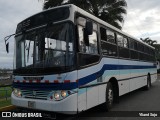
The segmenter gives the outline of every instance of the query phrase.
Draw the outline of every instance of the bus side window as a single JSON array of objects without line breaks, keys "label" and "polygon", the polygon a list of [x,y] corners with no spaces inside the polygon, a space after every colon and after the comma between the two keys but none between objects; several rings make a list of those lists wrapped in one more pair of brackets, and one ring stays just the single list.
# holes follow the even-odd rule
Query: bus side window
[{"label": "bus side window", "polygon": [[117,55],[117,47],[115,39],[115,33],[112,31],[108,29],[106,29],[102,27],[100,27],[101,42],[101,48],[104,56],[105,55],[113,57],[116,57]]},{"label": "bus side window", "polygon": [[91,54],[98,54],[97,38],[97,34],[96,30],[93,30],[93,34],[88,36],[89,38],[89,46],[86,46],[84,42],[83,32],[84,28],[83,26],[79,25],[78,26],[79,38],[80,52]]},{"label": "bus side window", "polygon": [[111,43],[116,44],[115,37],[115,33],[112,31],[108,29],[106,33],[107,35],[107,42]]},{"label": "bus side window", "polygon": [[84,41],[84,37],[83,32],[84,28],[82,26],[78,25],[78,29],[79,37],[79,43],[80,47],[79,48],[80,52],[84,52],[85,54],[86,50],[86,47]]},{"label": "bus side window", "polygon": [[124,37],[124,47],[127,48],[128,48],[129,44],[128,46],[128,39]]},{"label": "bus side window", "polygon": [[102,27],[100,28],[101,40],[106,41],[107,40],[106,29]]},{"label": "bus side window", "polygon": [[88,52],[91,54],[98,54],[98,50],[97,47],[98,49],[97,42],[97,32],[95,31],[94,30],[92,35],[89,35],[89,43]]},{"label": "bus side window", "polygon": [[124,47],[123,38],[123,36],[118,34],[117,33],[117,38],[118,46],[123,47]]}]

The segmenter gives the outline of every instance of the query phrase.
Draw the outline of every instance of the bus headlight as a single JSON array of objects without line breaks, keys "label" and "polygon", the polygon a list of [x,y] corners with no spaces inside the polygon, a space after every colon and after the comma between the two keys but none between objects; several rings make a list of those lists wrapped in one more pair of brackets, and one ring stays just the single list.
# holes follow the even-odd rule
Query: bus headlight
[{"label": "bus headlight", "polygon": [[67,96],[67,92],[65,91],[61,91],[61,95],[62,97],[66,97]]},{"label": "bus headlight", "polygon": [[61,99],[60,98],[60,94],[57,92],[54,93],[54,98],[57,100]]},{"label": "bus headlight", "polygon": [[49,100],[53,100],[57,101],[65,99],[67,97],[72,94],[77,93],[74,91],[66,90],[63,90],[59,91],[53,91],[48,97]]},{"label": "bus headlight", "polygon": [[21,89],[14,88],[13,92],[15,96],[20,97],[22,96],[22,94],[20,90]]}]

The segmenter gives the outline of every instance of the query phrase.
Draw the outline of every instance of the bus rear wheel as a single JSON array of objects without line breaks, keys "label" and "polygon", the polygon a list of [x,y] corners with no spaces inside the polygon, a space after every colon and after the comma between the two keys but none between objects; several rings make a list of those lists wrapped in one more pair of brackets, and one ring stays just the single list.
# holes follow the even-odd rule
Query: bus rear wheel
[{"label": "bus rear wheel", "polygon": [[110,82],[107,84],[106,95],[106,101],[104,105],[105,111],[108,111],[112,108],[113,104],[113,99],[114,101],[113,97],[114,99],[113,93],[114,95],[113,90],[113,88],[111,83]]},{"label": "bus rear wheel", "polygon": [[147,75],[147,85],[145,86],[145,90],[149,90],[151,87],[151,79],[150,75]]}]

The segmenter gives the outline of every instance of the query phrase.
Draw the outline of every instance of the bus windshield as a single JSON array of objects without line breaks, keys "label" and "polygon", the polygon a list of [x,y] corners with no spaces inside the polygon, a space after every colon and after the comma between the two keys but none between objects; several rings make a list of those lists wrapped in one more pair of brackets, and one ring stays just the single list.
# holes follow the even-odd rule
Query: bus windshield
[{"label": "bus windshield", "polygon": [[49,26],[28,32],[25,33],[17,36],[15,37],[16,45],[14,68],[15,69],[24,68],[22,69],[33,68],[47,68],[62,67],[67,68],[65,67],[73,66],[74,59],[73,40],[73,29],[71,24],[66,22],[66,23],[57,24],[50,26]]}]

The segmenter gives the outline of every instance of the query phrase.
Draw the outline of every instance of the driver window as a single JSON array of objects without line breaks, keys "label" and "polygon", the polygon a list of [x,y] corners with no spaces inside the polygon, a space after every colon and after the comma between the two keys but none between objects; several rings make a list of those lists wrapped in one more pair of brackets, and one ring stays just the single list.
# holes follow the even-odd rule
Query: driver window
[{"label": "driver window", "polygon": [[86,21],[84,18],[80,17],[77,19],[78,25],[79,23],[78,27],[79,41],[79,48],[80,52],[84,53],[93,54],[98,54],[97,38],[97,26],[94,22],[93,25],[93,31],[92,35],[87,36],[89,37],[89,46],[86,46],[84,40],[84,28]]}]

